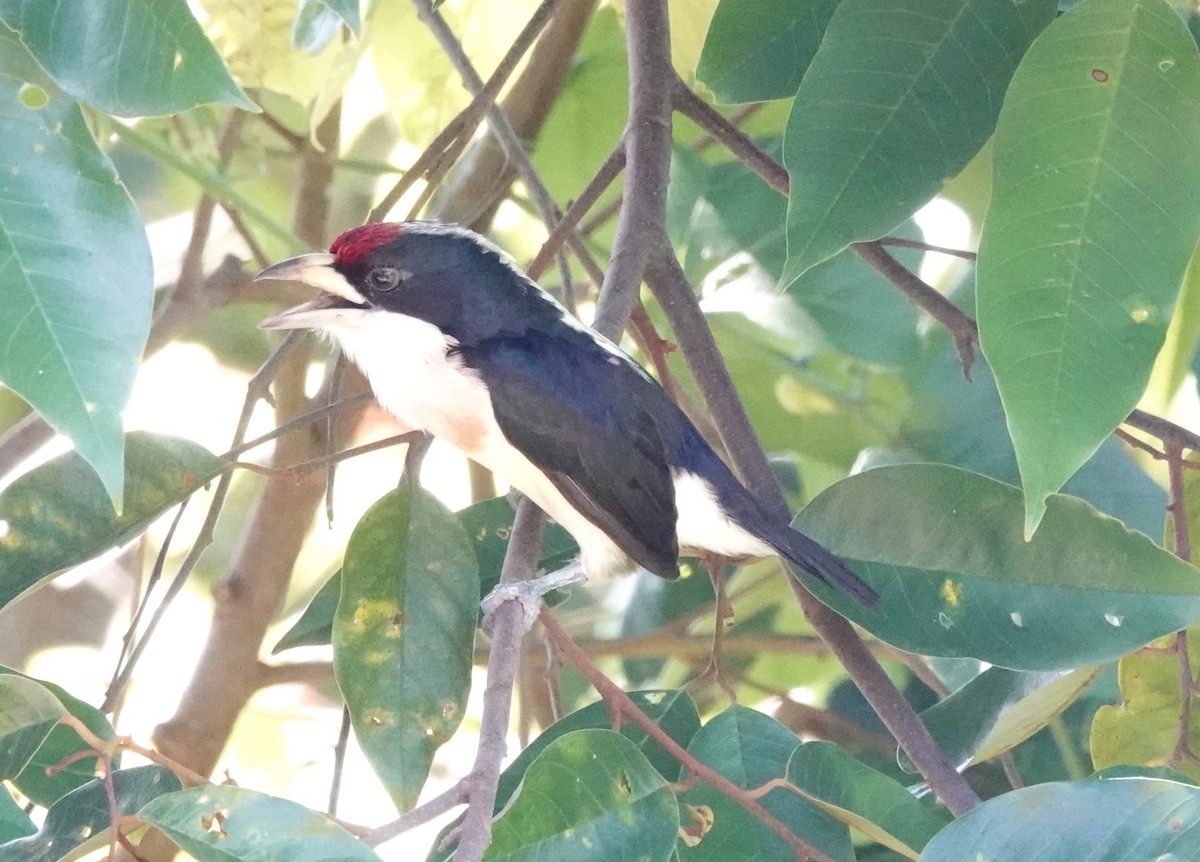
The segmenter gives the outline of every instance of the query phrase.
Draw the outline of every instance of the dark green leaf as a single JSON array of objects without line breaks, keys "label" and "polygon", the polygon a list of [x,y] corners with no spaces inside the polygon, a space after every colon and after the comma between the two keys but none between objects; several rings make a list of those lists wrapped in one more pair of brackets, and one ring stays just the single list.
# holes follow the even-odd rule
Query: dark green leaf
[{"label": "dark green leaf", "polygon": [[333,623],[334,672],[350,712],[357,739],[398,808],[405,811],[415,804],[437,749],[450,738],[462,720],[469,691],[479,596],[478,566],[466,535],[456,517],[428,493],[407,482],[375,503],[356,525],[346,549],[339,603]]},{"label": "dark green leaf", "polygon": [[221,462],[201,446],[187,440],[135,431],[125,437],[125,507],[118,517],[97,477],[74,452],[62,455],[26,473],[0,492],[0,607],[47,578],[138,536],[151,522],[220,473]]},{"label": "dark green leaf", "polygon": [[0,676],[0,778],[11,778],[21,771],[58,721],[69,713],[48,689],[31,679],[13,675]]},{"label": "dark green leaf", "polygon": [[992,366],[1005,407],[1025,490],[1026,532],[1034,530],[1042,518],[1046,496],[1060,489],[1138,402],[1163,339],[1200,226],[1200,162],[1193,158],[1195,141],[1200,137],[1200,55],[1186,27],[1163,0],[1085,0],[1050,26],[1030,50],[1014,78],[995,134],[993,191],[978,258],[978,315],[982,348]]},{"label": "dark green leaf", "polygon": [[817,584],[822,599],[878,636],[906,650],[930,655],[969,656],[1010,668],[1030,670],[1064,669],[1111,660],[1165,633],[1184,628],[1200,616],[1200,578],[1194,568],[1076,498],[1053,495],[1044,525],[1029,543],[1023,540],[1021,490],[972,473],[943,465],[913,464],[879,468],[851,477],[829,488],[796,518],[796,526],[847,559],[882,598],[875,613]]},{"label": "dark green leaf", "polygon": [[[0,862],[56,862],[63,859],[76,858],[89,851],[109,844],[111,817],[108,794],[102,779],[94,779],[59,799],[49,808],[42,828],[33,835],[0,847]],[[157,765],[148,765],[114,772],[112,777],[117,814],[121,816],[133,815],[149,802],[160,795],[179,791],[182,783],[169,771]]]},{"label": "dark green leaf", "polygon": [[819,741],[801,744],[791,756],[787,768],[787,779],[810,799],[839,820],[858,829],[868,836],[911,858],[949,821],[949,817],[922,804],[904,787],[889,777],[865,765],[833,743]]},{"label": "dark green leaf", "polygon": [[492,841],[483,858],[489,862],[562,859],[577,862],[629,859],[663,862],[671,858],[679,825],[675,797],[665,780],[628,739],[610,730],[589,729],[572,732],[552,742],[530,765],[512,803],[493,823]]},{"label": "dark green leaf", "polygon": [[[676,581],[668,581],[643,570],[634,575],[636,583],[621,618],[621,638],[625,639],[653,634],[672,621],[713,601],[714,595],[711,579],[701,570],[686,563],[681,565],[682,578]],[[666,659],[654,658],[631,658],[622,660],[626,677],[633,685],[641,685],[657,677]]]},{"label": "dark green leaf", "polygon": [[696,74],[723,102],[750,102],[793,97],[840,0],[766,0],[750,4],[739,0],[722,0],[714,13],[703,48]]},{"label": "dark green leaf", "polygon": [[1200,790],[1194,787],[1153,779],[1132,778],[1096,781],[1049,783],[1017,790],[984,802],[940,832],[926,847],[919,862],[960,862],[979,859],[1030,862],[1059,862],[1085,859],[1089,862],[1126,862],[1133,859],[1172,862],[1200,858]]},{"label": "dark green leaf", "polygon": [[[514,509],[504,496],[476,503],[456,514],[475,552],[478,562],[482,595],[487,595],[499,582],[501,568],[514,518]],[[545,531],[538,569],[553,571],[565,565],[579,553],[578,547],[569,534],[558,524],[550,524]],[[560,603],[564,597],[563,593],[556,591],[546,598],[551,606]]]},{"label": "dark green leaf", "polygon": [[[695,735],[687,749],[698,759],[740,787],[750,789],[786,775],[789,759],[800,743],[794,733],[770,717],[745,707],[733,706],[713,718]],[[679,797],[682,828],[687,837],[679,846],[679,857],[684,862],[700,860],[795,860],[797,852],[746,810],[704,782],[700,782]],[[854,854],[847,829],[819,808],[789,791],[777,787],[760,799],[762,804],[806,842],[839,862],[854,862]]]},{"label": "dark green leaf", "polygon": [[[23,397],[55,428],[72,439],[77,450],[97,470],[114,502],[120,502],[122,491],[121,413],[129,397],[149,325],[153,282],[149,248],[142,223],[111,163],[93,140],[78,105],[58,90],[39,69],[13,33],[0,23],[0,190],[0,336],[0,381]],[[64,26],[86,16],[63,11]],[[13,2],[0,0],[0,18]],[[30,9],[53,5],[28,3]]]},{"label": "dark green leaf", "polygon": [[340,568],[321,587],[297,620],[279,640],[272,650],[272,655],[297,646],[326,645],[331,643],[333,622],[341,592],[342,574]]},{"label": "dark green leaf", "polygon": [[787,222],[788,260],[783,280],[785,284],[853,242],[878,238],[897,226],[937,193],[945,181],[963,169],[992,133],[1010,77],[1034,36],[1053,17],[1055,0],[841,0],[797,93],[785,137],[784,162],[792,179]]},{"label": "dark green leaf", "polygon": [[[277,859],[297,862],[379,862],[379,857],[367,846],[324,815],[287,800],[230,785],[215,785],[184,790],[159,796],[140,810],[139,818],[156,826],[199,862],[272,862]],[[224,816],[218,823],[213,816],[219,813]]]},{"label": "dark green leaf", "polygon": [[[129,117],[170,114],[187,110],[205,102],[219,102],[250,110],[257,110],[229,74],[228,69],[192,15],[185,0],[91,0],[83,5],[65,0],[0,0],[0,21],[17,32],[21,41],[58,85],[75,98],[108,113]],[[124,259],[110,247],[109,254],[117,261]]]},{"label": "dark green leaf", "polygon": [[[38,829],[35,825],[16,802],[6,788],[0,785],[0,845],[35,833]],[[0,859],[6,851],[0,846]]]},{"label": "dark green leaf", "polygon": [[[595,702],[554,723],[523,749],[502,773],[498,784],[495,809],[498,813],[507,805],[533,762],[552,743],[569,733],[584,729],[609,729],[612,725],[611,713],[603,702]],[[628,692],[630,699],[678,744],[685,748],[701,725],[695,704],[685,691],[658,691]],[[665,779],[673,779],[679,769],[678,761],[647,736],[643,730],[630,721],[623,721],[619,732],[635,746]],[[436,842],[429,859],[434,860],[449,860],[455,849],[453,845],[443,850],[437,849],[440,842]]]},{"label": "dark green leaf", "polygon": [[[18,789],[27,797],[39,805],[48,806],[68,792],[90,781],[96,776],[97,758],[84,758],[58,770],[52,777],[45,770],[59,765],[67,758],[90,749],[73,728],[56,724],[43,741],[24,768],[13,780]],[[106,716],[97,709],[73,696],[58,685],[42,680],[34,680],[56,697],[68,713],[80,719],[93,733],[104,739],[112,739],[116,734]],[[5,675],[25,676],[0,666],[0,678]],[[113,767],[120,767],[120,756],[113,757]]]}]

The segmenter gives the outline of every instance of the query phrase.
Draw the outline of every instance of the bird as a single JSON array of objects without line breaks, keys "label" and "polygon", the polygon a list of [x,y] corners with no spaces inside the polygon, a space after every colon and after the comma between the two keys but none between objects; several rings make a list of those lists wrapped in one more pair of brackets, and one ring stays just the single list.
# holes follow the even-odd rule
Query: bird
[{"label": "bird", "polygon": [[739,481],[661,385],[616,344],[583,324],[520,269],[510,256],[481,235],[456,225],[427,221],[364,224],[340,234],[326,253],[308,253],[268,266],[255,278],[299,281],[322,291],[317,298],[262,320],[261,329],[315,329],[327,335],[365,375],[379,404],[405,425],[444,440],[506,480],[570,533],[581,549],[579,563],[588,578],[604,578],[641,568],[669,580],[678,579],[680,552],[734,559],[780,556],[805,575],[839,589],[870,610],[876,608],[878,595],[837,556],[763,507]]}]

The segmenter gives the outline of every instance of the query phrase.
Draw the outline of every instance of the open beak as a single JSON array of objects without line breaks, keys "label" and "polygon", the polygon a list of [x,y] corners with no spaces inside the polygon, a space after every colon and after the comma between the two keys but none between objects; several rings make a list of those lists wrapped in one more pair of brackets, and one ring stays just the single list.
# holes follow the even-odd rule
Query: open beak
[{"label": "open beak", "polygon": [[335,256],[327,253],[313,253],[292,258],[270,266],[259,273],[254,280],[270,279],[299,281],[324,291],[327,295],[283,311],[260,322],[259,329],[296,329],[321,328],[329,323],[331,316],[347,309],[340,299],[365,307],[366,301],[333,266]]}]

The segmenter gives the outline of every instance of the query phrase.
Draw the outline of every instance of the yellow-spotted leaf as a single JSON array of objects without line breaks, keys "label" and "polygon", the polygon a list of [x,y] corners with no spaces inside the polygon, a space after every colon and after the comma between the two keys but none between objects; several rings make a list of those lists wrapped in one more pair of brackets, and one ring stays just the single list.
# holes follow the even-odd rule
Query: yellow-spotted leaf
[{"label": "yellow-spotted leaf", "polygon": [[350,712],[356,737],[398,809],[412,808],[426,779],[435,752],[454,733],[462,719],[469,689],[479,597],[479,575],[475,556],[459,519],[430,495],[407,481],[375,503],[356,525],[348,544],[342,571],[341,592],[333,623],[334,673]]}]

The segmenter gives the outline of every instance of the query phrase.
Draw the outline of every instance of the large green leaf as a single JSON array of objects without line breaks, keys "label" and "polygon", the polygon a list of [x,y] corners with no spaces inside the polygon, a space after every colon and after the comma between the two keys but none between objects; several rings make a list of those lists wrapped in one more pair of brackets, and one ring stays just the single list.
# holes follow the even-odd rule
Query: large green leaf
[{"label": "large green leaf", "polygon": [[1049,0],[841,0],[799,88],[785,136],[784,161],[792,180],[787,221],[788,260],[783,279],[785,284],[853,242],[878,238],[899,225],[965,166],[993,132],[1007,84],[1033,37],[1051,20],[1057,3]]},{"label": "large green leaf", "polygon": [[[149,326],[153,282],[149,248],[140,219],[108,158],[97,148],[78,105],[50,83],[11,31],[0,24],[0,179],[0,379],[31,404],[52,426],[72,439],[78,452],[97,470],[113,500],[119,502],[122,491],[121,412],[126,405]],[[64,13],[63,21],[73,21],[78,16]]]},{"label": "large green leaf", "polygon": [[1059,489],[1138,402],[1163,339],[1200,226],[1200,162],[1194,158],[1195,141],[1200,138],[1200,55],[1186,27],[1163,0],[1085,0],[1049,27],[1033,45],[1012,82],[996,132],[992,198],[981,239],[978,263],[978,315],[982,348],[992,366],[1008,418],[1025,489],[1026,529],[1032,532],[1041,520],[1047,495]]},{"label": "large green leaf", "polygon": [[[185,0],[89,0],[84,4],[61,0],[0,0],[0,21],[12,29],[58,86],[79,100],[111,114],[129,117],[177,113],[207,102],[219,102],[255,111],[255,106],[241,90],[192,15]],[[118,252],[109,250],[114,260],[124,260]]]},{"label": "large green leaf", "polygon": [[[487,595],[498,584],[515,512],[506,497],[497,497],[476,503],[456,513],[475,553],[479,568],[480,598]],[[340,594],[342,573],[338,571],[323,585],[297,621],[281,638],[273,649],[273,654],[296,646],[330,644],[332,625]],[[544,533],[538,569],[552,571],[563,566],[579,553],[578,546],[566,531],[558,524],[549,524]],[[548,605],[556,605],[565,600],[566,594],[564,590],[553,590],[545,598]]]},{"label": "large green leaf", "polygon": [[921,803],[903,786],[891,778],[863,764],[837,745],[829,742],[816,741],[802,744],[795,750],[788,762],[787,779],[814,802],[839,820],[858,829],[868,836],[913,859],[926,844],[948,821],[948,816]]},{"label": "large green leaf", "polygon": [[69,713],[50,691],[32,679],[13,675],[0,676],[0,778],[11,778],[23,770],[33,754],[60,719]]},{"label": "large green leaf", "polygon": [[[56,862],[60,860],[79,858],[82,854],[109,844],[111,816],[108,792],[102,779],[94,779],[58,799],[48,810],[42,827],[34,834],[0,847],[0,862]],[[153,799],[163,794],[178,791],[182,785],[178,778],[161,766],[148,765],[114,772],[112,778],[115,806],[118,816],[132,815]]]},{"label": "large green leaf", "polygon": [[145,805],[138,814],[139,818],[156,826],[199,862],[348,862],[379,862],[379,857],[367,846],[326,816],[290,801],[230,785],[221,785],[188,789],[162,795]]},{"label": "large green leaf", "polygon": [[722,0],[714,13],[695,74],[724,102],[752,102],[792,97],[821,41],[822,36],[840,0],[765,0],[751,4],[737,0]]},{"label": "large green leaf", "polygon": [[478,564],[459,520],[430,495],[407,481],[375,503],[357,524],[348,543],[343,567],[341,593],[333,624],[334,672],[350,712],[356,737],[398,808],[406,810],[415,804],[437,749],[450,738],[462,720],[469,691],[479,596]]},{"label": "large green leaf", "polygon": [[[28,798],[39,805],[48,806],[68,792],[91,781],[96,775],[97,759],[93,757],[80,758],[64,768],[59,765],[64,761],[91,749],[73,728],[61,724],[54,726],[22,770],[13,779],[14,784]],[[94,733],[101,738],[110,739],[115,736],[115,731],[105,715],[97,709],[73,696],[59,685],[43,680],[33,680],[49,691],[69,713],[79,719]],[[25,676],[0,665],[0,679],[5,675]],[[113,767],[120,767],[120,754],[112,757]],[[47,774],[48,768],[59,766],[54,775]]]},{"label": "large green leaf", "polygon": [[116,515],[99,480],[74,452],[61,455],[25,474],[0,492],[0,607],[50,577],[139,535],[151,522],[220,473],[222,463],[203,447],[185,439],[135,432],[125,436],[125,505],[122,515]]},{"label": "large green leaf", "polygon": [[1055,670],[1108,661],[1200,618],[1200,576],[1196,569],[1074,497],[1053,495],[1043,526],[1029,543],[1023,540],[1021,490],[979,475],[945,465],[909,464],[876,468],[841,481],[817,497],[797,518],[794,525],[848,560],[880,596],[879,610],[871,612],[822,585],[813,585],[825,601],[876,635],[908,651],[931,655],[969,656],[1014,669]]},{"label": "large green leaf", "polygon": [[[800,743],[794,733],[774,719],[745,707],[733,706],[713,718],[693,738],[688,750],[698,759],[740,787],[750,789],[785,776],[789,759]],[[704,860],[793,860],[797,852],[750,813],[708,784],[700,782],[679,796],[684,832],[690,836],[679,846],[679,859],[689,862]],[[807,800],[778,787],[761,798],[761,803],[803,840],[839,862],[852,862],[855,858],[847,828]],[[681,769],[681,776],[686,778],[686,769]]]},{"label": "large green leaf", "polygon": [[1059,862],[1085,859],[1089,862],[1129,862],[1134,859],[1173,862],[1200,858],[1200,789],[1162,780],[1138,778],[1040,784],[1008,793],[982,803],[937,835],[926,847],[919,862],[962,862],[967,859],[994,862]]},{"label": "large green leaf", "polygon": [[509,862],[564,859],[580,862],[625,859],[665,862],[672,857],[679,823],[675,797],[666,781],[629,740],[611,730],[587,729],[575,731],[555,740],[530,765],[512,803],[493,824],[492,841],[483,858],[492,862]]}]

